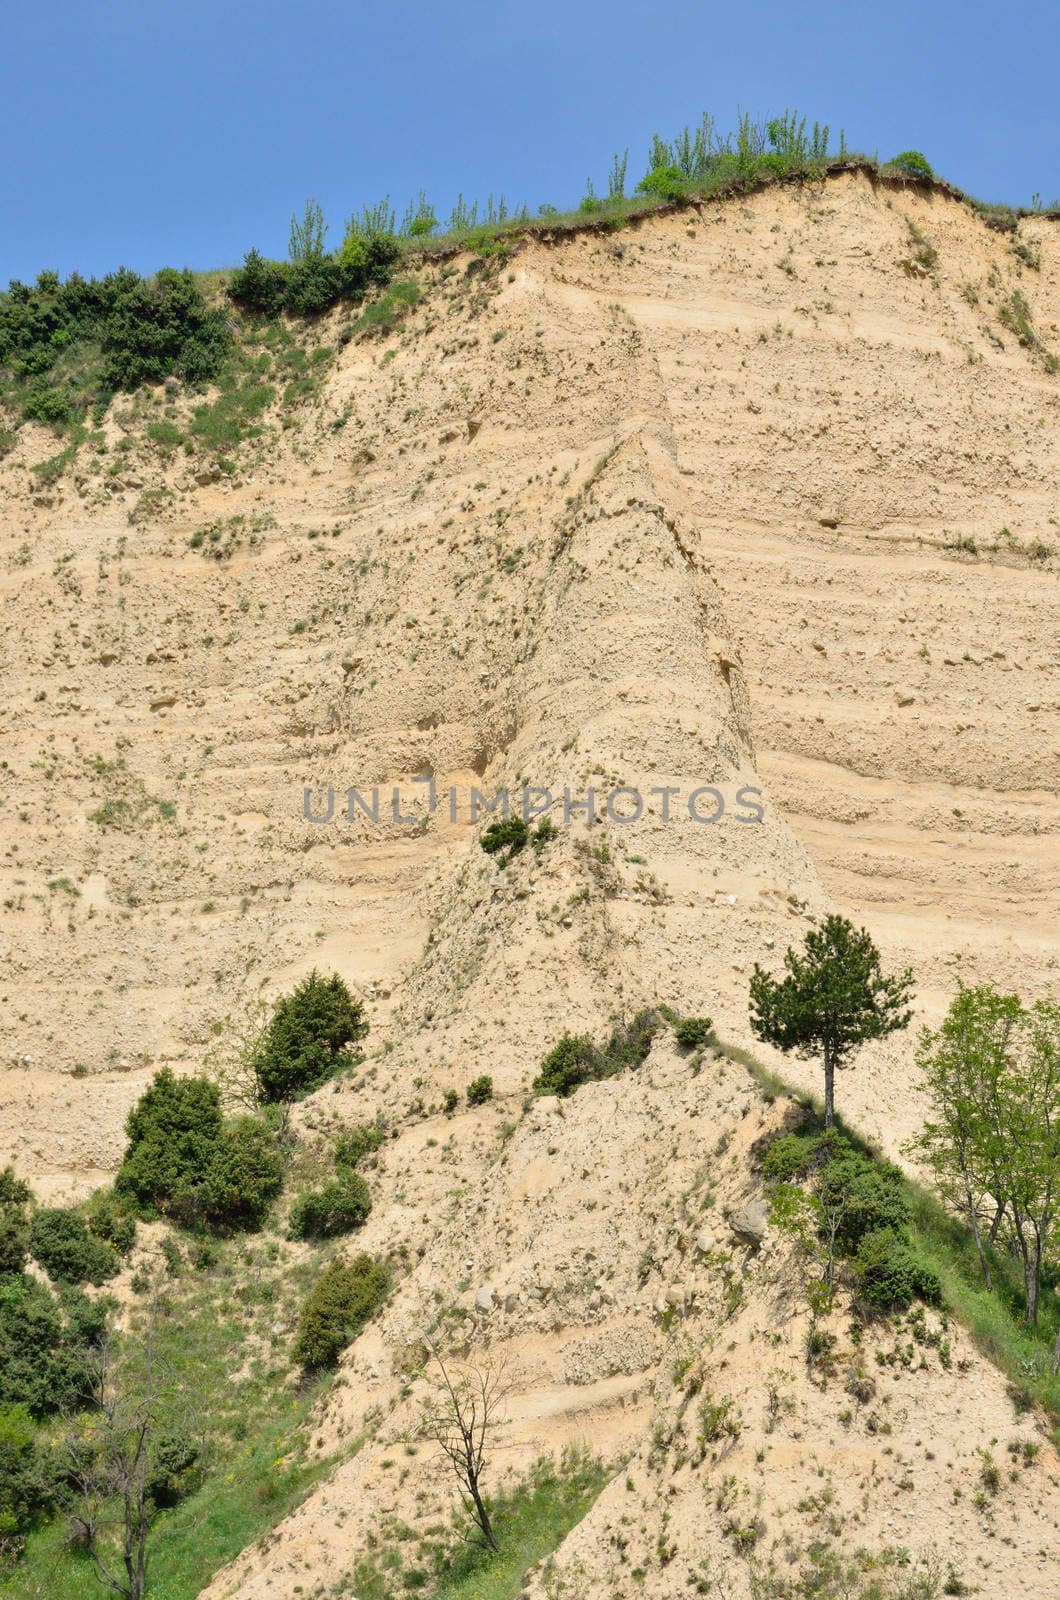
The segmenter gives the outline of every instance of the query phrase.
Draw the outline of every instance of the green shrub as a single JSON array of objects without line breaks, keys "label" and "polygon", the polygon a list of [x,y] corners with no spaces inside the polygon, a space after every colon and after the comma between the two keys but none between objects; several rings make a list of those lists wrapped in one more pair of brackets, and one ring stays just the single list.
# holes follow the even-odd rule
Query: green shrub
[{"label": "green shrub", "polygon": [[229,296],[245,310],[272,318],[277,316],[283,308],[286,289],[286,269],[283,264],[267,259],[253,247],[245,256],[243,267],[233,272],[228,285]]},{"label": "green shrub", "polygon": [[292,315],[304,318],[319,316],[335,305],[343,295],[344,277],[340,264],[331,256],[306,256],[290,263],[286,270],[284,309]]},{"label": "green shrub", "polygon": [[197,1076],[176,1078],[169,1068],[162,1068],[131,1111],[125,1124],[129,1143],[114,1185],[117,1195],[133,1200],[145,1212],[168,1212],[175,1196],[184,1188],[194,1184],[207,1169],[214,1148],[220,1138],[223,1121],[218,1087],[206,1078]]},{"label": "green shrub", "polygon": [[320,1190],[301,1194],[293,1204],[290,1217],[291,1236],[298,1239],[325,1239],[345,1234],[363,1225],[371,1210],[371,1198],[368,1186],[361,1174],[347,1169],[343,1175]]},{"label": "green shrub", "polygon": [[221,1232],[258,1229],[263,1224],[270,1204],[282,1190],[283,1164],[273,1133],[260,1118],[244,1116],[225,1121],[202,1172],[197,1178],[187,1177],[172,1197],[172,1213],[192,1229],[204,1227]]},{"label": "green shrub", "polygon": [[484,830],[480,838],[480,846],[488,855],[499,855],[506,852],[503,864],[508,864],[514,856],[524,849],[530,838],[530,830],[528,825],[519,815],[490,823]]},{"label": "green shrub", "polygon": [[0,1211],[0,1278],[21,1274],[24,1270],[28,1254],[28,1226],[24,1211],[15,1207],[2,1207]]},{"label": "green shrub", "polygon": [[688,192],[688,181],[680,169],[673,164],[653,169],[637,184],[637,191],[659,200],[668,201],[680,198]]},{"label": "green shrub", "polygon": [[911,1215],[900,1171],[889,1163],[877,1162],[850,1149],[830,1160],[821,1168],[818,1180],[818,1195],[827,1210],[843,1210],[836,1241],[847,1254],[854,1255],[866,1234],[889,1230],[897,1237],[904,1237]]},{"label": "green shrub", "polygon": [[941,1302],[941,1284],[937,1273],[919,1260],[910,1244],[892,1229],[886,1228],[863,1235],[853,1265],[857,1297],[863,1305],[875,1311],[884,1312],[906,1309],[916,1297],[932,1305]]},{"label": "green shrub", "polygon": [[0,1281],[0,1404],[25,1405],[34,1416],[46,1416],[69,1404],[88,1403],[93,1387],[91,1356],[103,1334],[106,1317],[105,1309],[78,1290],[68,1290],[58,1295],[38,1280],[25,1275]]},{"label": "green shrub", "polygon": [[346,1058],[344,1051],[367,1031],[362,1009],[338,974],[325,979],[314,971],[289,995],[279,1000],[252,1062],[264,1103],[287,1102],[319,1086],[338,1071]]},{"label": "green shrub", "polygon": [[790,1133],[776,1138],[771,1142],[762,1159],[762,1172],[769,1182],[788,1183],[807,1176],[811,1169],[818,1140],[816,1136]]},{"label": "green shrub", "polygon": [[9,1166],[0,1171],[0,1279],[24,1272],[28,1253],[28,1227],[27,1206],[32,1196],[28,1186],[16,1177],[12,1168]]},{"label": "green shrub", "polygon": [[619,1024],[613,1030],[603,1050],[601,1077],[614,1076],[626,1069],[639,1067],[647,1056],[654,1038],[663,1026],[662,1016],[654,1008],[645,1008],[636,1013],[628,1024]]},{"label": "green shrub", "polygon": [[282,1188],[282,1164],[273,1134],[258,1117],[222,1118],[218,1086],[203,1077],[176,1078],[167,1067],[158,1073],[127,1119],[128,1148],[114,1184],[116,1195],[130,1198],[144,1213],[170,1215],[190,1227],[206,1227],[226,1231],[260,1227],[271,1201]]},{"label": "green shrub", "polygon": [[109,1245],[121,1256],[128,1255],[136,1241],[136,1218],[126,1210],[111,1191],[100,1190],[93,1195],[84,1209],[84,1215],[89,1230],[95,1238]]},{"label": "green shrub", "polygon": [[479,1106],[493,1099],[493,1081],[490,1075],[482,1075],[473,1080],[467,1087],[467,1102],[469,1106]]},{"label": "green shrub", "polygon": [[649,1052],[652,1041],[663,1025],[662,1015],[651,1007],[639,1011],[629,1023],[616,1025],[603,1048],[598,1047],[586,1036],[565,1034],[543,1060],[532,1086],[535,1093],[568,1096],[582,1083],[612,1077],[627,1069],[639,1067]]},{"label": "green shrub", "polygon": [[357,329],[362,332],[372,330],[384,333],[390,332],[405,313],[419,302],[421,292],[418,282],[414,279],[404,279],[391,284],[383,295],[367,304],[357,322]]},{"label": "green shrub", "polygon": [[36,1428],[28,1410],[22,1405],[0,1406],[0,1537],[18,1537],[27,1532],[39,1518],[53,1509],[59,1493],[59,1476],[56,1464],[48,1451],[39,1442]]},{"label": "green shrub", "polygon": [[934,178],[934,171],[922,152],[914,150],[908,150],[898,154],[887,163],[888,167],[914,177],[930,180]]},{"label": "green shrub", "polygon": [[696,1050],[710,1043],[713,1038],[713,1026],[712,1019],[708,1017],[686,1017],[677,1021],[674,1026],[674,1037],[680,1048]]},{"label": "green shrub", "polygon": [[379,1123],[359,1125],[337,1139],[334,1151],[334,1161],[337,1168],[356,1168],[364,1157],[380,1148],[386,1139],[386,1131]]},{"label": "green shrub", "polygon": [[310,1372],[332,1366],[385,1300],[390,1290],[391,1276],[389,1269],[366,1254],[360,1254],[348,1265],[336,1259],[327,1266],[309,1291],[301,1310],[294,1345],[294,1358]]},{"label": "green shrub", "polygon": [[588,1036],[565,1033],[542,1061],[539,1072],[532,1085],[535,1092],[542,1095],[568,1096],[582,1083],[596,1079],[600,1075],[597,1069],[598,1051]]},{"label": "green shrub", "polygon": [[21,1180],[17,1178],[12,1167],[9,1165],[0,1172],[0,1206],[26,1206],[32,1198],[31,1189]]},{"label": "green shrub", "polygon": [[61,1208],[43,1208],[33,1215],[29,1236],[29,1250],[34,1259],[57,1281],[68,1283],[90,1282],[99,1285],[118,1271],[119,1263],[117,1254],[110,1246],[91,1234],[84,1219],[77,1211]]},{"label": "green shrub", "polygon": [[184,1432],[164,1432],[152,1448],[145,1485],[146,1492],[157,1509],[168,1509],[174,1507],[197,1487],[199,1479],[200,1450],[197,1444]]}]

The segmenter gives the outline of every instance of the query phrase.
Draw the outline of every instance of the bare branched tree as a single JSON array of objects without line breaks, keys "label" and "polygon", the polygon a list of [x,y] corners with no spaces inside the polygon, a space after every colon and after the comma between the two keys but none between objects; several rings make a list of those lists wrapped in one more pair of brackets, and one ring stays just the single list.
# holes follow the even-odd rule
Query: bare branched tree
[{"label": "bare branched tree", "polygon": [[471,1366],[458,1373],[451,1373],[438,1352],[431,1349],[441,1374],[441,1383],[433,1400],[424,1412],[420,1431],[437,1444],[449,1461],[457,1479],[463,1503],[486,1547],[496,1551],[498,1545],[483,1494],[482,1480],[486,1467],[486,1454],[501,1416],[507,1392],[503,1369],[491,1362]]},{"label": "bare branched tree", "polygon": [[254,1063],[273,1010],[262,997],[252,997],[238,1010],[215,1020],[212,1026],[212,1039],[203,1056],[203,1066],[207,1075],[217,1084],[225,1110],[234,1113],[254,1113],[260,1108],[261,1097]]},{"label": "bare branched tree", "polygon": [[153,1508],[149,1489],[155,1449],[165,1417],[172,1417],[173,1386],[157,1358],[153,1334],[149,1329],[137,1360],[119,1365],[111,1339],[101,1345],[94,1372],[95,1407],[72,1418],[63,1443],[68,1480],[75,1494],[75,1508],[70,1518],[73,1535],[84,1545],[106,1587],[124,1600],[143,1600],[147,1592],[147,1539]]}]

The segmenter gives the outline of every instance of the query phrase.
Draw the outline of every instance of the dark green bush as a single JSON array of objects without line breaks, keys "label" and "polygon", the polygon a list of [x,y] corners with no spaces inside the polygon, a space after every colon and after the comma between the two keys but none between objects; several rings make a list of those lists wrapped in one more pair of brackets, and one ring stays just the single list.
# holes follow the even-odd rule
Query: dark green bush
[{"label": "dark green bush", "polygon": [[55,1281],[70,1283],[90,1282],[99,1285],[119,1270],[118,1255],[110,1246],[91,1234],[83,1216],[75,1210],[60,1208],[43,1208],[35,1213],[30,1224],[29,1251],[34,1258]]},{"label": "dark green bush", "polygon": [[303,318],[319,316],[337,303],[343,294],[345,281],[342,266],[331,256],[308,256],[292,262],[287,266],[284,299],[284,309],[292,315]]},{"label": "dark green bush", "polygon": [[0,1171],[0,1278],[21,1274],[25,1267],[28,1254],[28,1225],[27,1206],[32,1196],[28,1186],[16,1177],[12,1168],[9,1166]]},{"label": "dark green bush", "polygon": [[175,1078],[170,1069],[162,1069],[130,1114],[126,1126],[129,1143],[114,1185],[116,1194],[134,1201],[146,1214],[171,1215],[186,1226],[227,1231],[260,1227],[270,1203],[282,1188],[282,1162],[272,1133],[261,1119],[250,1117],[223,1119],[217,1086],[203,1077]]},{"label": "dark green bush", "polygon": [[385,1300],[390,1290],[391,1276],[389,1269],[366,1254],[360,1254],[348,1265],[337,1259],[327,1266],[309,1291],[301,1310],[294,1345],[294,1358],[310,1372],[332,1366]]},{"label": "dark green bush", "polygon": [[467,1102],[469,1106],[479,1106],[493,1099],[493,1081],[490,1075],[482,1075],[473,1080],[468,1086],[467,1093]]},{"label": "dark green bush", "polygon": [[0,1172],[0,1206],[26,1206],[32,1198],[31,1191],[27,1185],[15,1175],[13,1168],[9,1165]]},{"label": "dark green bush", "polygon": [[76,1289],[58,1295],[38,1280],[24,1275],[0,1281],[0,1404],[25,1405],[34,1416],[48,1415],[68,1404],[87,1403],[92,1393],[91,1354],[104,1333],[106,1310]]},{"label": "dark green bush", "polygon": [[148,1495],[156,1508],[167,1509],[175,1506],[197,1487],[199,1476],[200,1449],[185,1432],[166,1432],[160,1436],[152,1451],[145,1486]]},{"label": "dark green bush", "polygon": [[150,280],[123,268],[98,280],[86,280],[75,274],[62,283],[55,273],[42,273],[33,287],[14,281],[0,298],[0,371],[14,387],[13,400],[23,415],[59,427],[82,417],[89,406],[105,401],[114,392],[176,376],[194,385],[216,377],[230,348],[230,335],[224,311],[208,306],[193,274],[165,268]]},{"label": "dark green bush", "polygon": [[0,1537],[17,1537],[26,1533],[38,1519],[53,1509],[59,1494],[59,1476],[54,1459],[38,1439],[37,1430],[28,1410],[22,1405],[0,1406]]},{"label": "dark green bush", "polygon": [[336,1142],[334,1152],[334,1161],[337,1168],[356,1168],[364,1157],[380,1148],[386,1139],[386,1131],[379,1123],[360,1125],[339,1137]]},{"label": "dark green bush", "polygon": [[674,1026],[674,1037],[679,1046],[686,1049],[699,1049],[713,1040],[713,1023],[710,1017],[686,1017],[677,1021]]},{"label": "dark green bush", "polygon": [[314,249],[300,252],[294,260],[282,263],[266,259],[254,248],[246,255],[243,266],[232,274],[228,287],[229,296],[244,310],[273,319],[282,312],[304,318],[319,316],[343,300],[360,301],[370,286],[386,286],[401,249],[392,234],[356,230],[350,233],[339,252],[333,255]]},{"label": "dark green bush", "polygon": [[786,1183],[803,1178],[810,1172],[818,1140],[816,1136],[790,1133],[776,1138],[771,1142],[762,1159],[762,1171],[768,1181]]},{"label": "dark green bush", "polygon": [[115,295],[99,330],[99,342],[103,357],[102,390],[132,390],[143,384],[157,384],[172,374],[195,386],[216,376],[230,347],[230,336],[224,311],[208,307],[191,271],[165,268],[149,281],[129,275],[120,294]]},{"label": "dark green bush", "polygon": [[918,1297],[931,1305],[941,1302],[941,1285],[937,1273],[919,1260],[910,1244],[891,1228],[884,1228],[865,1234],[861,1240],[853,1265],[857,1297],[862,1304],[875,1311],[884,1312],[905,1309]]},{"label": "dark green bush", "polygon": [[134,1200],[143,1211],[168,1212],[177,1193],[198,1181],[207,1169],[223,1125],[219,1091],[207,1078],[197,1076],[176,1078],[168,1067],[160,1070],[129,1115],[125,1126],[129,1143],[114,1185],[117,1195]]},{"label": "dark green bush", "polygon": [[529,825],[520,817],[516,816],[490,823],[484,830],[480,839],[480,846],[487,854],[494,855],[506,850],[513,855],[525,847],[529,836]]},{"label": "dark green bush", "polygon": [[875,1161],[851,1150],[828,1161],[821,1169],[818,1180],[818,1195],[828,1210],[843,1210],[836,1240],[847,1254],[854,1255],[864,1235],[889,1229],[901,1238],[911,1218],[900,1171],[889,1163]]},{"label": "dark green bush", "polygon": [[24,1212],[17,1207],[2,1207],[0,1211],[0,1278],[21,1274],[25,1267],[28,1254],[28,1225]]},{"label": "dark green bush", "polygon": [[495,855],[506,852],[502,865],[506,865],[529,843],[539,855],[545,844],[559,836],[559,830],[549,817],[542,818],[533,830],[519,815],[490,823],[484,830],[480,839],[481,848],[488,854]]},{"label": "dark green bush", "polygon": [[225,1121],[201,1176],[186,1179],[172,1197],[172,1213],[188,1227],[228,1232],[261,1228],[271,1203],[282,1190],[283,1164],[273,1133],[260,1118],[245,1116]]},{"label": "dark green bush", "polygon": [[245,310],[272,318],[277,316],[283,308],[286,290],[286,269],[284,264],[267,259],[252,247],[245,257],[243,267],[233,272],[228,285],[228,294]]},{"label": "dark green bush", "polygon": [[253,1064],[263,1102],[274,1103],[287,1102],[313,1089],[335,1074],[347,1058],[344,1051],[367,1031],[362,1009],[338,974],[325,979],[314,971],[290,994],[277,1002],[271,1019],[255,1055]]},{"label": "dark green bush", "polygon": [[291,1209],[290,1230],[292,1237],[299,1239],[325,1239],[345,1234],[363,1225],[371,1210],[371,1197],[367,1183],[359,1173],[347,1168],[339,1178],[317,1191],[306,1192],[297,1197]]},{"label": "dark green bush", "polygon": [[930,180],[934,178],[934,171],[922,152],[914,150],[908,150],[898,154],[887,163],[888,167],[911,176]]}]

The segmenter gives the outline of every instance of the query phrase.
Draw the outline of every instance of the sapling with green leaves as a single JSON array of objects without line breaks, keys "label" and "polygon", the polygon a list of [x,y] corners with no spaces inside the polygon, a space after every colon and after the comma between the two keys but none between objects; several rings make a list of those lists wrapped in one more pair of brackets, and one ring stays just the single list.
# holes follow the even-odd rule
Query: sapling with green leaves
[{"label": "sapling with green leaves", "polygon": [[778,980],[756,964],[750,986],[751,1029],[758,1038],[785,1052],[804,1058],[822,1057],[825,1081],[824,1127],[834,1125],[834,1075],[864,1043],[884,1037],[909,1025],[912,971],[885,976],[878,951],[866,929],[856,930],[846,918],[831,914],[819,928],[808,932],[802,955],[789,947],[784,958],[786,976]]},{"label": "sapling with green leaves", "polygon": [[1026,1324],[1037,1323],[1043,1265],[1060,1247],[1060,1002],[1042,1000],[1027,1008],[1016,995],[1002,995],[988,985],[960,989],[940,1030],[923,1035],[918,1058],[933,1116],[911,1149],[931,1163],[944,1194],[957,1200],[972,1226],[985,1274],[989,1268],[977,1217],[982,1197],[987,1194],[1021,1264],[1024,1278]]}]

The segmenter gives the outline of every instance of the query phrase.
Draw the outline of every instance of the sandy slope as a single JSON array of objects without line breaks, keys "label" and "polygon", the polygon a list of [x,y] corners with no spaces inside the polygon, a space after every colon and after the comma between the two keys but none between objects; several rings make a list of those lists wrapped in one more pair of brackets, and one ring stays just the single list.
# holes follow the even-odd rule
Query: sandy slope
[{"label": "sandy slope", "polygon": [[[5,767],[0,768],[0,951],[5,1029],[0,1148],[45,1194],[83,1193],[119,1159],[122,1114],[157,1063],[196,1064],[214,1019],[260,991],[271,995],[316,964],[339,970],[367,994],[376,1039],[393,1043],[360,1090],[325,1105],[348,1122],[383,1108],[406,1129],[387,1158],[408,1170],[376,1203],[373,1242],[426,1252],[386,1325],[351,1359],[351,1406],[366,1362],[378,1387],[423,1314],[422,1295],[456,1296],[462,1253],[518,1287],[505,1330],[524,1365],[523,1433],[509,1456],[585,1434],[616,1454],[636,1450],[644,1519],[656,1518],[660,1466],[641,1441],[648,1417],[671,1403],[656,1312],[629,1304],[643,1237],[625,1234],[628,1209],[652,1194],[659,1228],[671,1231],[716,1127],[735,1139],[745,1120],[709,1097],[748,1098],[726,1069],[708,1083],[661,1064],[649,1114],[685,1127],[686,1150],[660,1178],[647,1126],[634,1155],[620,1140],[646,1115],[642,1080],[579,1096],[565,1115],[586,1175],[561,1165],[556,1215],[534,1207],[532,1236],[500,1254],[494,1242],[542,1177],[523,1122],[508,1155],[476,1119],[460,1118],[451,1158],[425,1142],[416,1105],[490,1071],[514,1118],[541,1053],[564,1028],[596,1028],[650,1000],[716,1016],[726,1037],[745,1043],[749,968],[778,957],[829,904],[865,919],[890,958],[915,965],[921,1016],[938,1016],[960,973],[1055,993],[1058,949],[1058,591],[1060,531],[1060,381],[1002,325],[998,310],[1018,289],[1044,345],[1060,349],[1060,237],[1044,220],[1020,224],[1037,269],[953,200],[880,193],[853,176],[549,245],[529,244],[499,272],[462,262],[438,275],[400,337],[344,349],[304,426],[268,439],[231,484],[204,484],[135,444],[117,480],[83,469],[77,486],[31,495],[25,463],[49,453],[38,437],[0,467],[0,660]],[[636,787],[649,798],[637,824],[573,822],[561,841],[504,874],[477,849],[466,817],[314,827],[302,821],[302,787],[403,785],[406,811],[424,806],[423,772],[440,786]],[[355,1554],[357,1517],[375,1515],[379,1451],[370,1451],[312,1499],[264,1559],[240,1564],[235,1593],[293,1594],[295,1551],[333,1575]],[[1014,1431],[1002,1383],[967,1351],[965,1372],[928,1378],[935,1460],[952,1462],[970,1508],[979,1443]],[[552,1271],[592,1204],[601,1211],[624,1310],[578,1298],[557,1327],[529,1296],[531,1268]],[[800,1429],[812,1426],[797,1314],[776,1312],[768,1270],[756,1267],[733,1331],[735,1395],[757,1417],[764,1400],[754,1329],[773,1325],[787,1355]],[[892,1150],[917,1119],[907,1039],[871,1053],[840,1087],[844,1106]],[[1044,1596],[1038,1550],[1055,1552],[1055,1462],[1043,1459],[1018,1486],[1018,1588]],[[931,1466],[922,1527],[905,1528],[897,1486],[856,1533],[921,1549],[944,1543],[953,1482]],[[1004,1596],[989,1530],[972,1519],[963,1533],[983,1594]],[[233,556],[214,562],[187,543],[207,523],[243,515]],[[441,1224],[453,1165],[492,1223]],[[604,1583],[605,1504],[570,1549]],[[712,783],[731,801],[721,823],[695,823],[683,798]],[[830,1417],[812,1441],[837,1477],[850,1442]],[[762,824],[740,824],[731,799],[743,784],[765,793]],[[340,1547],[314,1558],[338,1495],[345,1509]],[[909,218],[939,252],[934,271],[918,266]],[[684,1573],[700,1523],[673,1517]],[[718,1171],[735,1192],[753,1181],[746,1154]],[[91,814],[124,799],[127,829],[103,829]],[[903,1451],[924,1435],[920,1398],[907,1407]],[[577,1344],[576,1381],[555,1378],[565,1339]],[[713,1303],[688,1337],[718,1336]],[[682,791],[667,821],[657,788]],[[857,1471],[878,1450],[859,1432]],[[686,1490],[702,1504],[704,1462]],[[605,1172],[630,1173],[621,1199]],[[666,1289],[667,1253],[649,1291]]]}]

